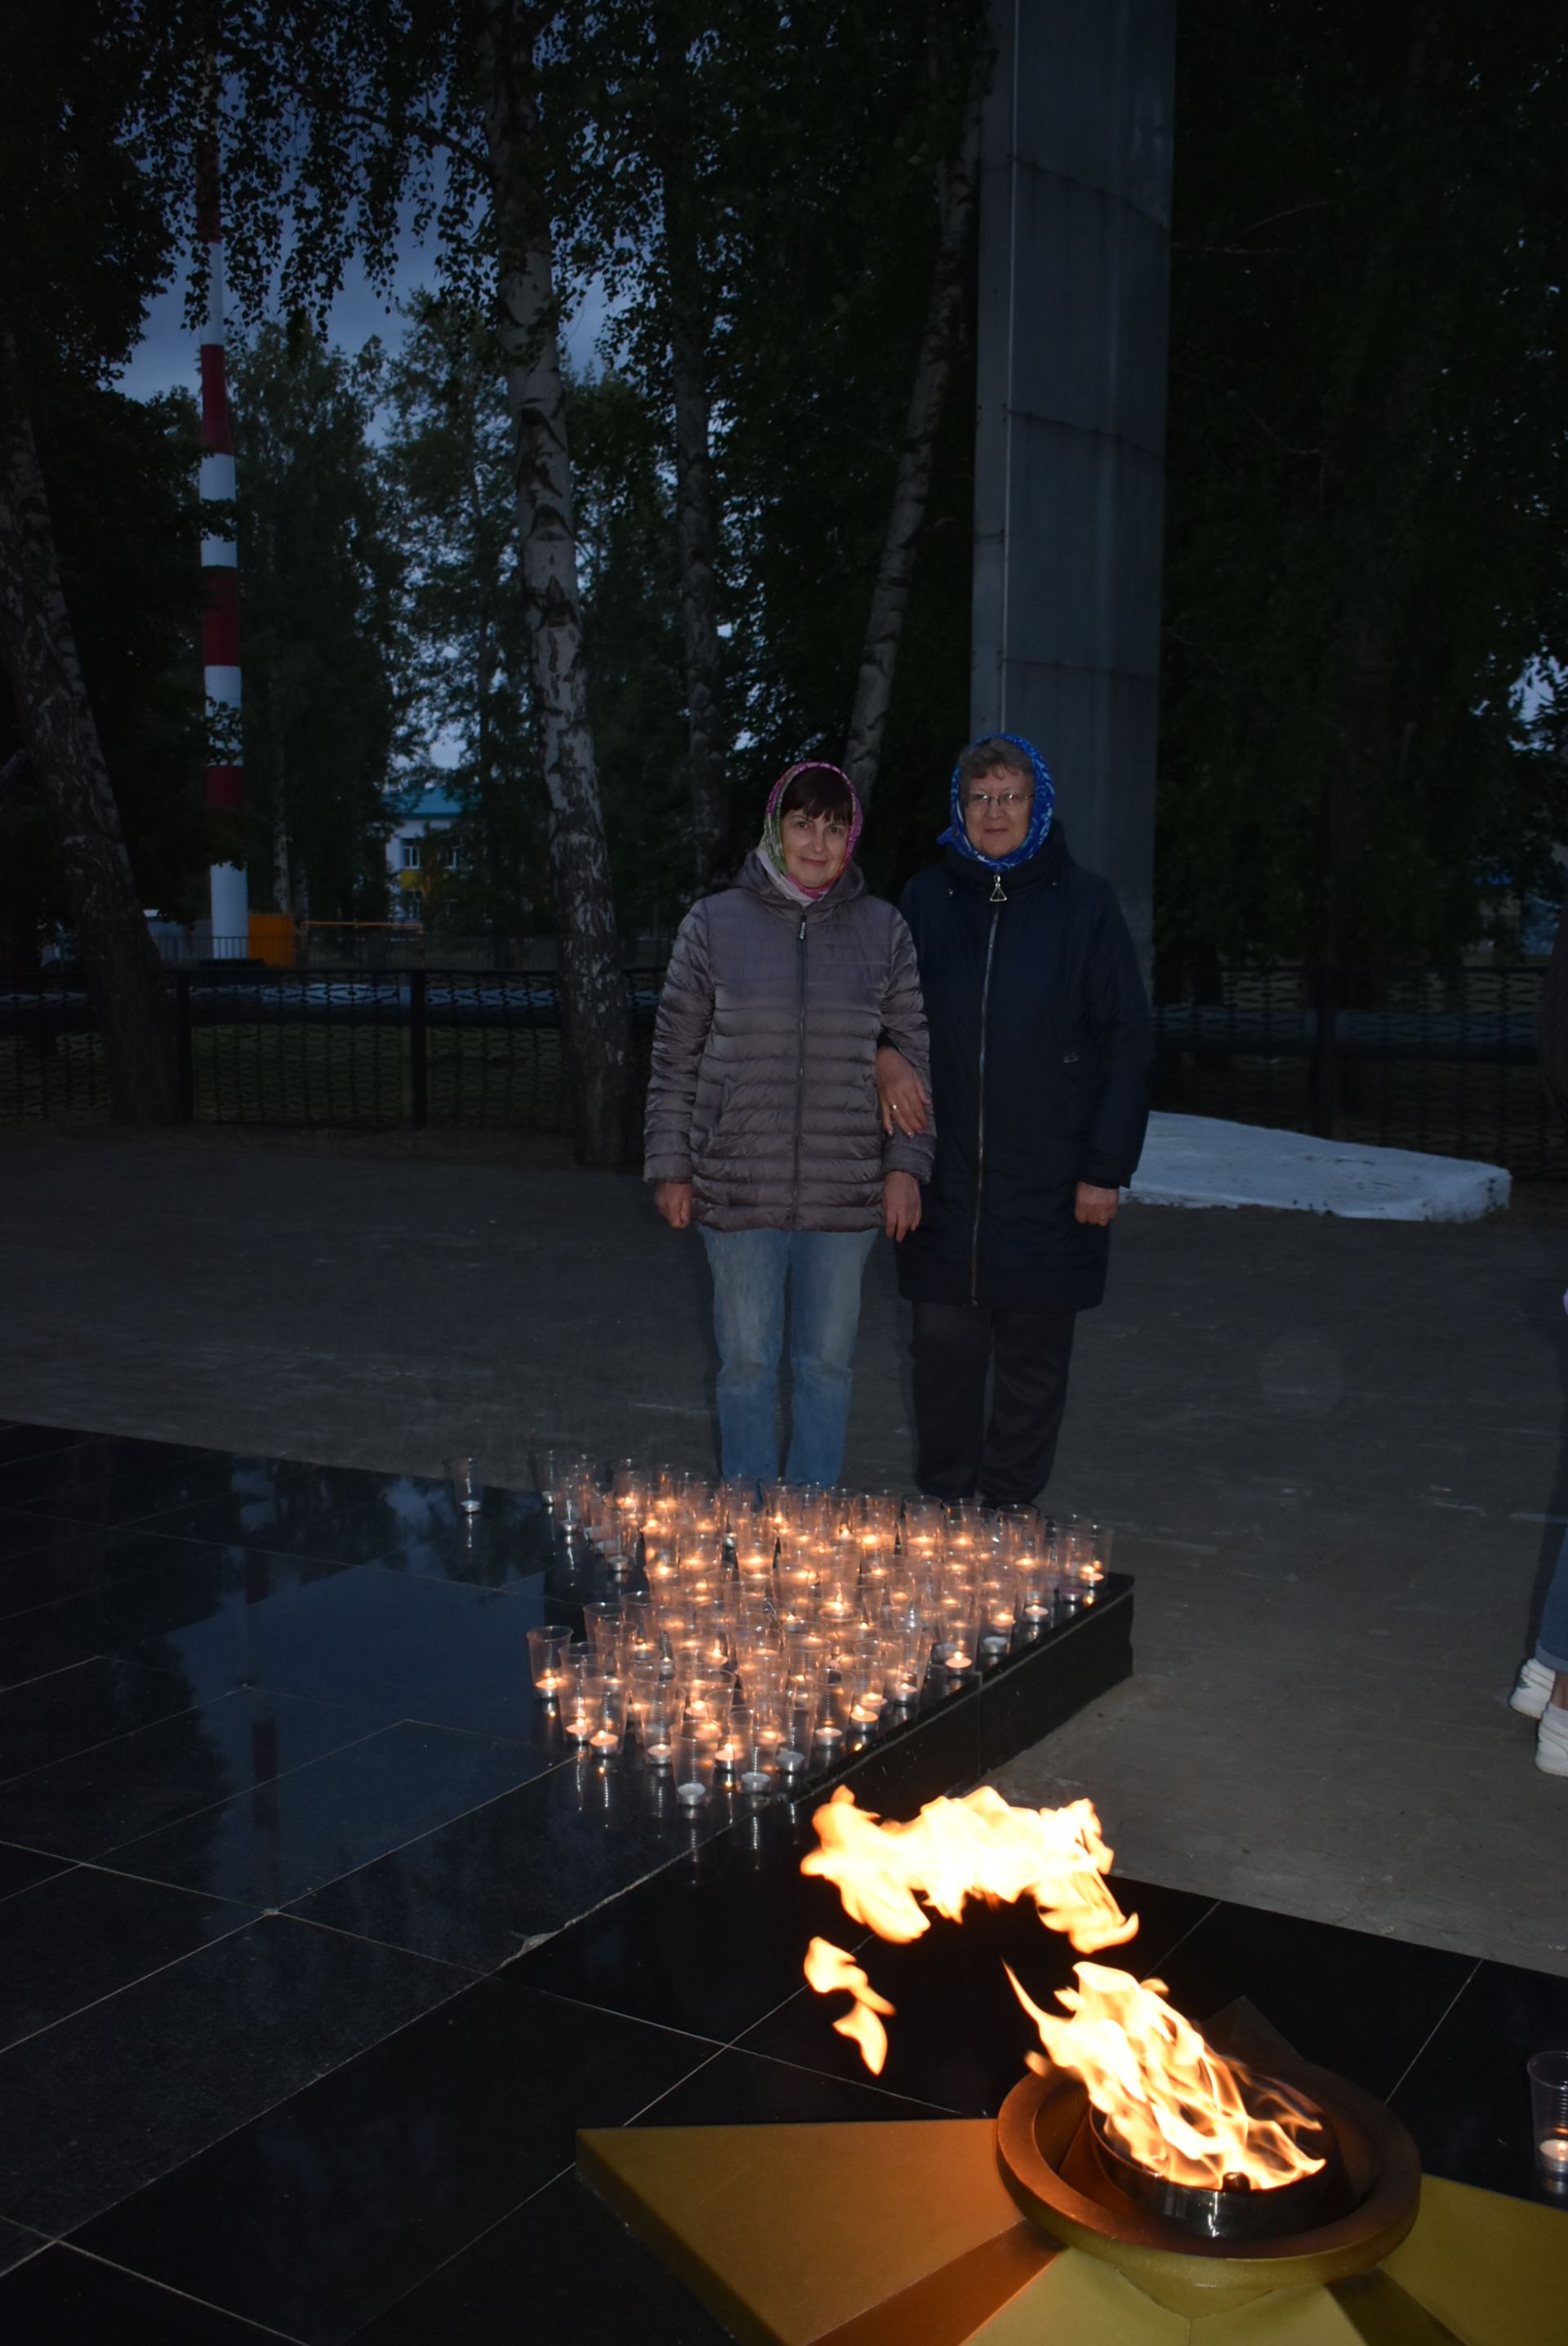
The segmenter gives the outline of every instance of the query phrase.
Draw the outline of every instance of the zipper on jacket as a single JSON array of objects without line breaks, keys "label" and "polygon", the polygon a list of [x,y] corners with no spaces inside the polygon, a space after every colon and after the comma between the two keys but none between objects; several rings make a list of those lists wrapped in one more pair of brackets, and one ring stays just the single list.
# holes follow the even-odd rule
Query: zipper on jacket
[{"label": "zipper on jacket", "polygon": [[798,1038],[797,1086],[795,1106],[793,1175],[790,1221],[791,1229],[799,1226],[799,1215],[802,1141],[806,1045],[806,979],[807,919],[802,913],[798,930]]},{"label": "zipper on jacket", "polygon": [[972,1305],[978,1305],[978,1268],[983,1204],[985,1161],[985,1090],[990,989],[1000,908],[1008,901],[998,872],[990,903],[992,906],[981,999],[977,1120],[976,1190],[972,1242]]}]

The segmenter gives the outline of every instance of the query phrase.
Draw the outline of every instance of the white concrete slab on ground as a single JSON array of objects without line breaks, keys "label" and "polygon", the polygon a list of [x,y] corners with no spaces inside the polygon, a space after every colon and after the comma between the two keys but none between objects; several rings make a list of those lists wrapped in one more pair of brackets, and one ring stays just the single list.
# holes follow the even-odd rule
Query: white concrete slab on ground
[{"label": "white concrete slab on ground", "polygon": [[1507,1205],[1512,1185],[1508,1170],[1481,1161],[1324,1139],[1295,1132],[1187,1115],[1156,1113],[1151,1117],[1143,1158],[1126,1196],[1143,1204],[1198,1208],[1259,1207],[1362,1219],[1452,1221],[1475,1219]]}]

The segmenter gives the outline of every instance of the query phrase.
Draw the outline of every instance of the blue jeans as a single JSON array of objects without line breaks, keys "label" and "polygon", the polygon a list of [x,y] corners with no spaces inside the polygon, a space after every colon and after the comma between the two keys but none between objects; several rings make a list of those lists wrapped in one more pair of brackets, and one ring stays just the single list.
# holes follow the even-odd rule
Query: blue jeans
[{"label": "blue jeans", "polygon": [[768,1481],[778,1474],[778,1400],[787,1283],[791,1303],[792,1430],[785,1476],[789,1481],[832,1486],[841,1472],[864,1263],[878,1233],[873,1229],[847,1233],[766,1229],[721,1233],[703,1226],[700,1230],[713,1275],[715,1331],[720,1362],[717,1385],[724,1477]]},{"label": "blue jeans", "polygon": [[1558,1674],[1568,1673],[1568,1532],[1565,1532],[1552,1581],[1548,1586],[1537,1636],[1534,1659]]}]

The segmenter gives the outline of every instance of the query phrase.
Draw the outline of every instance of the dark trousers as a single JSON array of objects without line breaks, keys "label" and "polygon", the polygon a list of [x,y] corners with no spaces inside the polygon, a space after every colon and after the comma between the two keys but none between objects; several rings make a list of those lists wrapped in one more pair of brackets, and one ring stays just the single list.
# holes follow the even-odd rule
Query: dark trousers
[{"label": "dark trousers", "polygon": [[[1076,1314],[1071,1311],[1013,1311],[981,1306],[914,1303],[913,1392],[919,1450],[918,1480],[923,1493],[947,1501],[978,1495],[993,1504],[1032,1503],[1050,1475],[1064,1412]],[[987,1372],[995,1365],[990,1426],[984,1424]]]}]

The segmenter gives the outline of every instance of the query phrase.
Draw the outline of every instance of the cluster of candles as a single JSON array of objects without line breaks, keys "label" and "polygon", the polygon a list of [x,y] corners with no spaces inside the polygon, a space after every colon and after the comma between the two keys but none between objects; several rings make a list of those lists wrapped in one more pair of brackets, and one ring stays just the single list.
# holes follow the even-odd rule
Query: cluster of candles
[{"label": "cluster of candles", "polygon": [[949,1691],[1046,1628],[1060,1612],[1093,1601],[1108,1568],[1111,1531],[1095,1524],[780,1484],[708,1484],[621,1462],[606,1491],[588,1461],[545,1462],[541,1480],[551,1513],[570,1541],[591,1543],[604,1556],[616,1594],[584,1607],[585,1639],[551,1626],[529,1633],[535,1692],[557,1708],[566,1736],[606,1754],[635,1737],[648,1765],[672,1768],[677,1796],[695,1804],[717,1786],[760,1795],[831,1764],[909,1713],[932,1676]]}]

